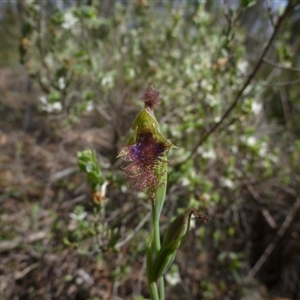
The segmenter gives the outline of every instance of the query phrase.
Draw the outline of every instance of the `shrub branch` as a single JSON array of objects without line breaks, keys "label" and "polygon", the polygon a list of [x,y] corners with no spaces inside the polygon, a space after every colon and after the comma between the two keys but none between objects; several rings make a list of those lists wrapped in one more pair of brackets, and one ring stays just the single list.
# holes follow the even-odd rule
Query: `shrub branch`
[{"label": "shrub branch", "polygon": [[[287,16],[298,4],[292,4],[293,0],[289,0],[289,1],[283,13],[278,18],[277,22],[275,23],[274,30],[266,45],[263,50],[254,67],[252,71],[247,78],[241,88],[237,93],[234,99],[222,116],[219,121],[214,124],[208,131],[206,131],[192,149],[188,157],[185,158],[184,161],[191,159],[196,153],[199,146],[205,141],[221,126],[224,121],[230,114],[234,109],[238,103],[242,98],[244,92],[251,82],[259,70],[278,32]],[[183,161],[176,164],[179,165],[184,162]]]}]

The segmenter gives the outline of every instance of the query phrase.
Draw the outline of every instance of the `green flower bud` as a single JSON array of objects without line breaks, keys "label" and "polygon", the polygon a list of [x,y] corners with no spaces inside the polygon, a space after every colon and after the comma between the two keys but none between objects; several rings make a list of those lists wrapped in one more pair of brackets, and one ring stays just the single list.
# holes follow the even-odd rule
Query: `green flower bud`
[{"label": "green flower bud", "polygon": [[93,202],[97,204],[101,204],[105,201],[106,197],[106,190],[108,183],[105,179],[102,173],[97,160],[95,152],[89,149],[82,151],[77,153],[78,165],[82,171],[86,173],[88,183],[91,189],[92,198]]},{"label": "green flower bud", "polygon": [[198,219],[204,223],[208,220],[208,217],[199,213],[193,208],[189,208],[181,214],[169,225],[165,234],[161,248],[157,255],[156,259],[154,263],[154,278],[157,280],[167,272],[173,261],[175,257],[177,251],[184,240],[190,228],[191,215],[192,217],[193,213]]}]

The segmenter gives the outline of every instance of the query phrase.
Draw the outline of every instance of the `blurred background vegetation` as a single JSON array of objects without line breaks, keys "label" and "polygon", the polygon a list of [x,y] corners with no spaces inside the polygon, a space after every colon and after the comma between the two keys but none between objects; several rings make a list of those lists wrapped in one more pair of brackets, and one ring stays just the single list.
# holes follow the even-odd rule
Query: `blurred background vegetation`
[{"label": "blurred background vegetation", "polygon": [[[111,1],[76,0],[53,1],[6,1],[0,3],[0,114],[0,256],[0,299],[148,299],[144,260],[151,205],[146,195],[131,188],[121,169],[123,163],[116,157],[129,135],[131,124],[142,106],[139,97],[151,83],[161,92],[162,102],[156,114],[163,132],[178,148],[169,154],[169,179],[167,197],[161,220],[163,231],[172,218],[189,205],[213,217],[207,225],[195,224],[180,250],[167,277],[167,299],[300,299],[300,131],[300,5],[298,0],[182,1],[117,0]],[[77,152],[88,148],[95,149],[103,177],[108,183],[101,209],[93,204],[85,176],[77,165]]]}]

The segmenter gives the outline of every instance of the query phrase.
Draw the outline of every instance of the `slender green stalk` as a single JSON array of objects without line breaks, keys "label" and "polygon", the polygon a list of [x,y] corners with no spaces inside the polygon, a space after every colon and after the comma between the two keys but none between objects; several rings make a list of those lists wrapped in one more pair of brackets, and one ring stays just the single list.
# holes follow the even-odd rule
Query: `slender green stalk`
[{"label": "slender green stalk", "polygon": [[[156,202],[152,201],[152,215],[154,242],[155,254],[157,255],[161,247],[160,238],[160,231],[159,222],[160,216],[164,202],[166,193],[167,179],[167,163],[164,163],[162,173],[163,171],[162,179],[162,183],[160,187],[156,189],[155,196],[155,201]],[[162,276],[158,281],[158,290],[159,298],[160,300],[164,300],[165,299],[164,288],[164,279]]]},{"label": "slender green stalk", "polygon": [[151,282],[149,286],[150,287],[149,292],[150,290],[150,294],[151,300],[158,300],[162,299],[160,298],[158,293],[157,286],[156,282]]},{"label": "slender green stalk", "polygon": [[159,219],[159,215],[157,215],[157,205],[154,203],[152,203],[152,220],[153,226],[154,244],[155,254],[157,254],[160,249],[161,245],[160,240],[160,234]]},{"label": "slender green stalk", "polygon": [[152,300],[160,300],[158,293],[157,286],[157,285],[154,279],[153,268],[152,246],[153,237],[153,234],[152,232],[148,240],[147,245],[146,263],[147,269],[146,267],[148,286],[149,284],[149,291],[151,299]]},{"label": "slender green stalk", "polygon": [[[156,189],[155,194],[155,199],[156,213],[156,217],[159,219],[163,206],[165,199],[167,183],[167,163],[163,163],[162,176],[161,181],[162,179],[162,184]],[[165,157],[162,159],[166,159]]]},{"label": "slender green stalk", "polygon": [[[159,218],[160,214],[157,213],[158,209],[158,206],[153,201],[152,206],[152,215],[153,229],[154,241],[155,255],[157,255],[160,249],[161,245],[160,241],[160,237]],[[158,281],[158,286],[159,298],[160,300],[164,300],[164,279],[162,276]],[[153,268],[153,263],[152,266]]]}]

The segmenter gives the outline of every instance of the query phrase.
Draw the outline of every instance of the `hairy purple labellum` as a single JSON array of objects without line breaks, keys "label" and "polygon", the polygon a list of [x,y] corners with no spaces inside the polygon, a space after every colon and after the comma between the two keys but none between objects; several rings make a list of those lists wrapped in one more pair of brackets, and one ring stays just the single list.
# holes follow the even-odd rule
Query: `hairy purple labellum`
[{"label": "hairy purple labellum", "polygon": [[143,132],[138,135],[137,144],[131,145],[126,146],[128,152],[124,159],[133,163],[124,168],[125,173],[132,181],[134,187],[140,190],[145,190],[150,192],[160,185],[160,181],[159,179],[162,175],[162,164],[165,163],[164,157],[170,148],[167,142],[157,142],[153,137],[152,132]]},{"label": "hairy purple labellum", "polygon": [[133,160],[142,164],[153,164],[157,158],[161,157],[164,153],[166,149],[165,147],[165,143],[161,142],[156,142],[153,137],[150,131],[146,133],[142,133],[139,135],[139,139],[137,144],[132,146],[129,146],[129,150],[130,156]]},{"label": "hairy purple labellum", "polygon": [[160,131],[159,125],[152,110],[153,106],[159,101],[159,92],[150,87],[144,94],[143,99],[145,103],[145,107],[138,115],[132,124],[133,134],[124,147],[120,152],[118,157],[122,157],[126,161],[132,162],[124,168],[125,173],[132,181],[133,186],[138,189],[146,191],[153,197],[155,189],[159,187],[162,182],[161,181],[165,169],[164,167],[167,162],[166,156],[170,148],[176,148],[172,143],[168,141]]}]

